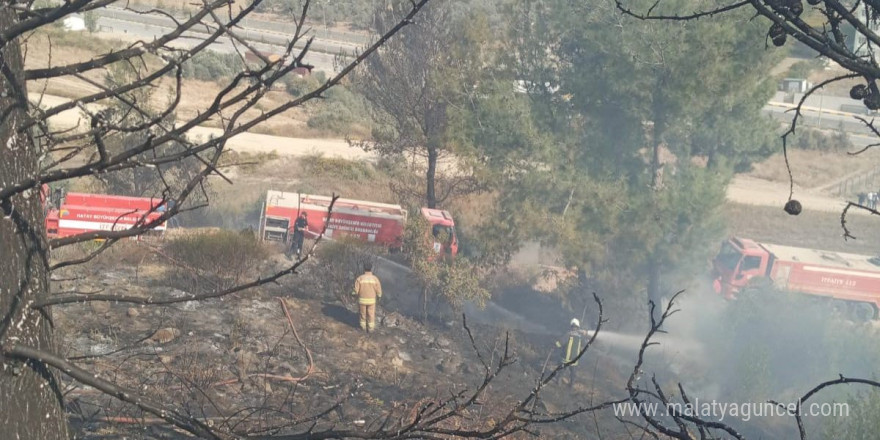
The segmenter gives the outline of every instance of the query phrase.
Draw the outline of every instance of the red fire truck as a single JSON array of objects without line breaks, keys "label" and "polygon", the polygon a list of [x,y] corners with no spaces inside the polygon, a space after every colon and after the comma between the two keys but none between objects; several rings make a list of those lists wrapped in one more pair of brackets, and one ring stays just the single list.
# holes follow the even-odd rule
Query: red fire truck
[{"label": "red fire truck", "polygon": [[[161,199],[119,196],[113,195],[78,193],[69,193],[60,200],[54,200],[55,206],[49,209],[46,216],[47,235],[52,238],[65,237],[93,231],[126,230],[137,224],[142,224],[153,221],[161,216],[165,208]],[[149,232],[161,232],[165,230],[165,222],[155,227]]]},{"label": "red fire truck", "polygon": [[[407,211],[399,205],[341,198],[336,201],[325,236],[330,239],[341,236],[355,236],[367,242],[380,244],[392,249],[399,249],[402,245],[404,229],[407,218]],[[294,222],[301,212],[307,213],[309,230],[315,233],[322,231],[327,220],[327,213],[332,197],[268,190],[260,225],[260,235],[263,240],[287,243]],[[430,225],[430,236],[434,237],[433,247],[436,252],[455,256],[458,250],[458,243],[454,227],[454,220],[448,211],[435,209],[422,208],[421,213],[427,220]]]},{"label": "red fire truck", "polygon": [[750,285],[769,283],[777,289],[828,298],[833,300],[852,317],[862,320],[875,319],[880,302],[880,258],[861,255],[761,243],[744,238],[731,238],[722,244],[720,252],[712,262],[715,278],[714,285],[716,292],[729,299],[733,299],[739,291]]}]

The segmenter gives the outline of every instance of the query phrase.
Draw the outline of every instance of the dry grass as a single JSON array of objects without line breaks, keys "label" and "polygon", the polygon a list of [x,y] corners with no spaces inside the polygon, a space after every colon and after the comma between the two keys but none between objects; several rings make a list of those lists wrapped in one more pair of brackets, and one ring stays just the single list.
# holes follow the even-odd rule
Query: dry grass
[{"label": "dry grass", "polygon": [[[262,123],[250,131],[257,133],[288,137],[308,138],[315,137],[335,137],[328,134],[321,136],[312,136],[314,131],[305,126],[308,119],[308,109],[304,107],[289,109]],[[186,120],[195,117],[212,103],[214,98],[222,89],[221,83],[209,81],[191,80],[184,80],[181,95],[181,100],[177,113],[179,120]],[[290,95],[283,91],[269,91],[260,101],[258,105],[244,113],[239,122],[244,122],[260,116],[262,112],[282,105],[290,100]],[[223,112],[226,116],[233,114],[240,106],[233,106]],[[172,79],[166,79],[163,86],[171,91]],[[204,126],[220,127],[219,121],[213,120]],[[241,90],[246,86],[240,86],[235,90]]]},{"label": "dry grass", "polygon": [[[87,61],[101,55],[134,43],[136,39],[130,35],[104,33],[68,32],[57,28],[47,27],[35,32],[28,38],[26,46],[26,66],[31,69],[72,64]],[[250,130],[255,133],[297,138],[333,138],[370,139],[371,131],[369,124],[353,124],[345,128],[345,132],[332,129],[321,129],[309,127],[307,123],[312,114],[320,109],[321,103],[314,103],[288,110],[262,123]],[[228,81],[204,81],[193,79],[184,79],[182,83],[181,100],[176,110],[177,120],[187,120],[195,117],[209,107]],[[29,92],[75,99],[98,92],[99,88],[81,79],[67,76],[44,81],[29,82]],[[254,107],[242,115],[238,122],[243,123],[258,117],[267,111],[290,102],[291,96],[281,87],[267,93]],[[175,95],[175,80],[171,75],[156,82],[153,90],[151,106],[155,109],[163,109]],[[161,63],[156,57],[149,55],[137,61],[138,68],[145,66],[150,71],[161,68]],[[88,79],[99,84],[106,83],[106,69],[95,69],[84,74]],[[140,6],[169,6],[167,1],[141,1]],[[218,117],[204,122],[204,126],[219,128],[221,123]],[[238,110],[239,104],[225,109],[222,116],[228,117]],[[243,83],[226,96],[233,96],[247,86]],[[106,105],[110,101],[104,100],[100,105]]]},{"label": "dry grass", "polygon": [[[233,178],[234,184],[230,185],[216,177],[212,177],[212,194],[209,207],[191,223],[184,218],[186,227],[206,225],[240,229],[248,225],[254,225],[267,189],[325,195],[335,194],[346,198],[398,204],[406,203],[392,189],[392,182],[399,182],[381,165],[320,156],[294,157],[280,157],[269,155],[246,155],[232,154],[225,159],[231,162],[242,161],[259,163],[245,167],[238,167],[226,173]],[[447,206],[459,223],[473,227],[484,223],[492,215],[493,193],[483,193],[458,198]],[[412,181],[423,184],[420,178]]]},{"label": "dry grass", "polygon": [[50,26],[44,26],[28,35],[23,49],[26,60],[26,67],[30,68],[41,67],[53,66],[65,65],[70,63],[86,61],[98,54],[102,54],[121,49],[127,45],[121,41],[109,38],[98,38],[94,35],[87,32],[72,32]]},{"label": "dry grass", "polygon": [[255,127],[249,131],[253,133],[295,138],[316,139],[338,139],[343,138],[357,140],[367,140],[371,139],[371,130],[369,126],[358,124],[353,124],[349,131],[344,133],[323,129],[318,129],[307,126],[307,122],[309,117],[306,109],[298,108],[286,112],[291,114],[289,118],[283,118],[283,114],[269,120]]},{"label": "dry grass", "polygon": [[[99,34],[91,34],[83,32],[69,32],[49,27],[32,34],[26,44],[26,68],[41,68],[71,64],[90,60],[99,55],[123,47],[128,43]],[[260,125],[254,132],[289,137],[339,137],[339,134],[307,128],[308,108],[295,108],[278,115]],[[176,112],[179,120],[191,119],[209,106],[217,94],[222,90],[224,83],[187,79],[182,82],[181,101]],[[79,79],[67,76],[46,81],[36,81],[29,84],[29,91],[74,99],[97,92],[97,88]],[[258,106],[245,113],[242,120],[246,121],[259,116],[263,112],[288,102],[291,96],[281,90],[268,92],[261,100]],[[153,96],[153,107],[161,108],[173,97],[174,79],[170,77],[159,80]],[[101,84],[105,82],[106,70],[97,69],[84,74],[91,80]],[[143,61],[150,70],[159,68],[158,60],[151,56],[146,56]],[[225,111],[224,115],[231,115],[239,106],[234,106]],[[209,121],[205,126],[219,126],[219,121]],[[364,133],[359,132],[351,134],[356,137],[363,137]],[[241,86],[235,90],[241,90],[246,86]]]},{"label": "dry grass", "polygon": [[[85,32],[69,32],[49,26],[43,27],[29,35],[23,47],[26,68],[33,69],[61,66],[88,61],[99,55],[124,47],[124,43],[118,40],[97,38]],[[70,98],[77,98],[99,90],[85,81],[69,76],[51,79],[48,83],[44,80],[29,82],[28,88],[31,93],[43,93]],[[104,82],[105,70],[94,70],[83,74],[89,79],[100,83]],[[146,56],[145,61],[152,64],[151,56]]]},{"label": "dry grass", "polygon": [[856,240],[843,240],[839,213],[812,211],[805,211],[798,216],[790,216],[778,207],[766,207],[750,205],[729,204],[724,208],[728,224],[728,230],[730,234],[754,239],[771,243],[845,252],[875,255],[880,247],[880,235],[875,233],[880,218],[859,214],[851,214],[847,216],[847,225]]},{"label": "dry grass", "polygon": [[[837,81],[823,87],[820,93],[835,96],[848,96],[850,89],[857,84],[865,84],[864,79],[855,78],[848,79]],[[840,67],[832,65],[833,67],[816,71],[810,74],[809,81],[814,84],[818,84],[822,82],[842,75],[847,73]],[[852,102],[857,103],[857,101]]]},{"label": "dry grass", "polygon": [[350,161],[342,159],[326,158],[317,155],[297,159],[287,158],[268,163],[256,171],[254,176],[260,179],[269,180],[279,187],[274,189],[299,191],[310,193],[327,195],[334,193],[346,198],[361,199],[390,203],[398,203],[397,198],[390,188],[391,178],[370,163]]},{"label": "dry grass", "polygon": [[470,228],[486,225],[494,214],[495,205],[498,194],[491,192],[484,192],[477,194],[471,194],[459,197],[452,201],[449,208],[455,218],[458,225],[466,225]]},{"label": "dry grass", "polygon": [[238,229],[248,226],[255,226],[267,189],[325,195],[337,194],[345,198],[368,200],[387,203],[398,203],[398,198],[391,190],[389,176],[368,163],[316,156],[298,158],[290,157],[272,158],[270,154],[256,158],[263,162],[255,166],[239,167],[233,173],[234,184],[230,185],[218,178],[212,176],[210,206],[183,218],[185,226],[214,226]]},{"label": "dry grass", "polygon": [[104,191],[105,183],[93,176],[86,176],[69,180],[69,184],[67,190],[69,192],[98,193],[103,193]]},{"label": "dry grass", "polygon": [[[302,107],[293,108],[279,114],[261,123],[249,131],[254,133],[285,137],[310,139],[315,138],[340,138],[344,134],[314,129],[307,126],[310,113],[309,105]],[[183,85],[182,98],[179,107],[178,115],[182,119],[192,118],[205,109],[220,90],[220,85],[215,82],[192,80],[186,80]],[[245,113],[239,122],[243,123],[259,116],[266,111],[273,109],[288,102],[292,97],[284,91],[271,91],[262,98],[259,103]],[[213,119],[202,125],[211,127],[220,128],[220,121]],[[352,133],[352,137],[360,138],[365,136],[363,131]],[[231,114],[241,106],[232,106],[224,114]]]},{"label": "dry grass", "polygon": [[235,167],[232,173],[237,174],[241,172],[247,173],[251,173],[259,167],[271,161],[278,160],[280,156],[274,151],[267,153],[259,153],[240,152],[233,150],[225,150],[221,156],[218,165],[219,168],[226,168]]},{"label": "dry grass", "polygon": [[[835,182],[851,174],[870,169],[880,164],[880,152],[869,151],[862,155],[856,156],[849,155],[844,152],[834,153],[816,151],[796,150],[789,150],[789,160],[796,185],[806,188],[818,188]],[[785,165],[782,153],[774,155],[762,162],[754,165],[752,171],[747,173],[749,176],[776,182],[788,182],[789,177]]]}]

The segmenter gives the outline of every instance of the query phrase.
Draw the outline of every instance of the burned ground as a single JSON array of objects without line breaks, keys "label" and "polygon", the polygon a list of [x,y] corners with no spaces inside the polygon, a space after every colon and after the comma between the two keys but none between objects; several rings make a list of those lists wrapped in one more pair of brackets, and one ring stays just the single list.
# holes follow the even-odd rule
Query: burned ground
[{"label": "burned ground", "polygon": [[[274,285],[228,297],[159,307],[142,307],[130,304],[94,302],[57,307],[54,319],[66,338],[60,342],[63,354],[93,369],[98,375],[167,404],[177,406],[219,428],[249,426],[255,429],[308,417],[346,401],[321,422],[350,429],[367,428],[387,411],[411,406],[423,399],[439,399],[482,382],[483,370],[456,314],[424,325],[409,317],[408,311],[394,307],[407,301],[387,301],[379,316],[380,330],[369,336],[360,332],[352,306],[339,301],[335,293],[309,291],[315,283],[308,267],[301,274]],[[168,276],[174,266],[151,250],[156,244],[131,242],[115,248],[86,266],[55,274],[55,291],[109,292],[139,296],[184,296]],[[88,386],[71,386],[66,395],[79,439],[102,439],[128,435],[134,438],[177,438],[180,434],[130,406],[123,406]],[[549,335],[530,335],[513,330],[510,339],[519,361],[504,371],[477,406],[482,423],[491,423],[534,386],[554,339]],[[571,389],[564,385],[550,385],[542,396],[542,406],[552,412],[622,396],[618,380],[597,371],[619,371],[597,357],[583,363],[594,373]],[[470,323],[478,347],[487,361],[496,363],[504,342],[504,328]],[[552,437],[584,438],[594,416],[585,415],[541,431]],[[276,252],[257,271],[268,273],[285,262]],[[396,279],[385,279],[390,295],[406,292]],[[606,426],[616,423],[609,411],[595,416]],[[297,332],[293,335],[280,300],[284,301]]]}]

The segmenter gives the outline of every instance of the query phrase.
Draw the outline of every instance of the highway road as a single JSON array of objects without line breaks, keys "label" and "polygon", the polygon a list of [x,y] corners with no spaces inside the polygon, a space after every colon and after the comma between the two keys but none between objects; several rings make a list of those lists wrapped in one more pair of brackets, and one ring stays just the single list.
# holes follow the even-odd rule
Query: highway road
[{"label": "highway road", "polygon": [[[174,28],[174,22],[169,18],[163,16],[142,14],[117,8],[103,8],[97,10],[99,31],[121,39],[150,41],[167,33]],[[341,33],[327,34],[331,31],[315,31],[315,39],[304,61],[315,66],[316,70],[332,73],[339,72],[335,60],[338,55],[350,56],[358,50],[360,43],[354,42],[332,40],[317,38],[322,35],[340,36],[344,34],[353,40],[358,38],[349,36],[354,34]],[[292,36],[279,31],[245,27],[237,31],[239,36],[251,43],[258,50],[273,53],[281,53],[289,42]],[[181,48],[192,47],[202,40],[208,29],[204,26],[194,27],[171,45]],[[236,52],[236,45],[227,37],[223,37],[211,46],[211,50],[226,53]],[[265,26],[269,23],[279,28],[284,24],[269,22],[253,21],[248,23]],[[368,42],[368,37],[362,36],[361,41]],[[296,46],[302,47],[306,40]]]},{"label": "highway road", "polygon": [[[331,44],[337,44],[341,46],[363,46],[370,43],[370,35],[366,32],[347,31],[315,24],[313,19],[319,17],[320,9],[311,8],[307,24],[311,29],[311,33],[319,40]],[[165,16],[153,14],[147,15],[139,12],[146,10],[133,5],[128,8],[110,6],[95,11],[100,16],[126,19],[155,25],[170,26],[171,22]],[[242,20],[239,27],[246,30],[291,37],[294,31],[293,24],[289,22],[263,20],[248,16]],[[177,17],[180,21],[186,17]],[[220,17],[226,15],[219,12]]]},{"label": "highway road", "polygon": [[[856,119],[856,115],[871,120],[868,115],[843,112],[826,108],[820,109],[815,107],[805,106],[802,108],[799,126],[832,130],[843,128],[847,132],[851,134],[861,134],[870,135],[871,131],[860,121]],[[793,119],[795,104],[791,104],[771,101],[764,108],[764,112],[783,123],[788,123]]]},{"label": "highway road", "polygon": [[[854,147],[859,149],[868,145],[880,142],[880,137],[876,136],[860,121],[856,117],[862,117],[869,121],[872,119],[869,115],[844,112],[828,108],[819,108],[804,105],[801,110],[801,116],[798,123],[799,128],[807,127],[828,130],[838,130],[842,128],[847,134]],[[794,116],[794,104],[772,101],[764,107],[763,111],[787,127],[791,122]],[[880,127],[880,118],[878,118],[878,127]]]},{"label": "highway road", "polygon": [[[815,95],[809,97],[802,109],[801,126],[826,129],[843,129],[849,133],[854,144],[858,147],[866,145],[874,141],[872,134],[855,116],[867,116],[839,111],[842,106],[858,106],[858,102],[842,97]],[[151,14],[143,14],[119,8],[109,7],[96,10],[100,31],[110,33],[114,36],[131,40],[140,39],[148,41],[167,33],[173,28],[174,22],[167,17]],[[370,37],[364,33],[347,32],[313,27],[312,32],[316,39],[309,54],[305,57],[305,62],[314,65],[316,69],[328,73],[334,73],[339,71],[336,61],[337,55],[351,55],[369,42]],[[292,26],[283,23],[247,18],[238,33],[261,51],[280,53],[291,38]],[[792,108],[796,105],[785,101],[799,100],[801,95],[795,95],[786,100],[784,93],[778,93],[764,109],[765,113],[783,123],[790,122],[793,116]],[[191,47],[203,38],[204,32],[189,32],[176,42],[177,47]],[[229,38],[222,38],[210,48],[215,51],[229,53],[236,51]],[[196,30],[208,30],[203,26]]]},{"label": "highway road", "polygon": [[[870,120],[877,115],[869,115],[867,110],[862,103],[847,97],[814,94],[807,97],[801,109],[800,126],[825,129],[838,129],[842,128],[851,135],[865,134],[873,137],[873,133],[860,121],[855,117],[860,117]],[[804,94],[786,94],[778,91],[765,108],[764,111],[782,122],[790,122],[795,114],[793,110]]]}]

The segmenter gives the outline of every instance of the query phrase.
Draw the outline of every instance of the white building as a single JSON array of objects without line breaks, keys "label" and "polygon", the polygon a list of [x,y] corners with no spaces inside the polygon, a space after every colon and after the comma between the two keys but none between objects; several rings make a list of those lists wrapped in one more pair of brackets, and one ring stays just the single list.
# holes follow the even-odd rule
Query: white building
[{"label": "white building", "polygon": [[71,15],[63,20],[63,25],[66,31],[82,31],[86,30],[85,21],[81,16]]}]

